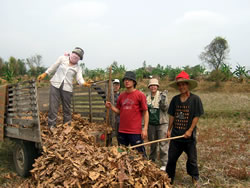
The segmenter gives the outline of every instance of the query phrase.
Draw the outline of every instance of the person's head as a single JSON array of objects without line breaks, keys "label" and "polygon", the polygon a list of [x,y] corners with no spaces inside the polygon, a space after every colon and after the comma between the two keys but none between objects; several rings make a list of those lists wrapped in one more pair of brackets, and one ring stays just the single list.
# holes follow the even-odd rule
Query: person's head
[{"label": "person's head", "polygon": [[149,80],[148,88],[149,88],[152,94],[155,94],[157,91],[159,87],[159,83],[157,79],[153,78]]},{"label": "person's head", "polygon": [[184,71],[181,72],[181,73],[177,75],[175,80],[174,82],[170,84],[170,86],[175,88],[179,90],[181,94],[182,93],[185,93],[195,88],[196,86],[197,88],[197,81],[190,79],[189,75]]},{"label": "person's head", "polygon": [[117,93],[119,91],[120,87],[120,83],[119,79],[114,79],[113,83],[113,87],[114,93]]},{"label": "person's head", "polygon": [[124,86],[128,89],[134,87],[132,88],[136,88],[137,83],[136,81],[136,77],[135,73],[131,71],[127,71],[124,76],[123,80]]},{"label": "person's head", "polygon": [[70,61],[73,65],[74,64],[78,63],[78,61],[83,59],[84,52],[81,48],[77,47],[72,51],[72,53],[70,55]]},{"label": "person's head", "polygon": [[178,82],[177,85],[180,92],[182,94],[189,92],[189,86],[188,82]]}]

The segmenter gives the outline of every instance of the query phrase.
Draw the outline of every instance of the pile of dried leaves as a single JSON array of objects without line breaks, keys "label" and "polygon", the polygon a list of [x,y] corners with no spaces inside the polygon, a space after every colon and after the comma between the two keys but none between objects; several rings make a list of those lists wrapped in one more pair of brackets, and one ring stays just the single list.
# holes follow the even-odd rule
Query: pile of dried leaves
[{"label": "pile of dried leaves", "polygon": [[[110,147],[100,147],[95,144],[89,132],[95,129],[103,129],[105,125],[98,125],[88,122],[79,115],[73,115],[73,120],[71,125],[64,124],[59,124],[55,130],[51,131],[44,129],[42,134],[43,144],[43,151],[41,156],[37,159],[31,172],[32,178],[24,182],[22,187],[99,187],[169,187],[169,180],[166,173],[162,171],[153,163],[142,157],[142,155],[133,150],[129,150],[123,147],[114,146]],[[42,125],[46,125],[46,114],[40,116]]]}]

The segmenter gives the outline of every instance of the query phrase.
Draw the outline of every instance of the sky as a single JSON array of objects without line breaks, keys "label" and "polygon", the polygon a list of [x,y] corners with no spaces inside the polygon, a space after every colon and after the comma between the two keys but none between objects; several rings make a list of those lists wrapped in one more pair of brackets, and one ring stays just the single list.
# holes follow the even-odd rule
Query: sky
[{"label": "sky", "polygon": [[142,66],[145,60],[147,65],[155,66],[160,63],[163,66],[171,65],[172,67],[193,66],[202,63],[198,56],[204,49],[215,37],[220,36],[227,40],[230,48],[229,58],[227,62],[234,68],[238,63],[250,69],[250,52],[249,48],[250,42],[250,0],[0,0],[0,57],[7,61],[11,55],[22,60],[37,54],[42,56],[43,66],[47,67],[53,64],[57,58],[67,52],[71,52],[75,46],[83,48],[85,52],[83,62],[89,69],[106,68],[115,61],[120,65],[125,65],[127,70],[134,70]]}]

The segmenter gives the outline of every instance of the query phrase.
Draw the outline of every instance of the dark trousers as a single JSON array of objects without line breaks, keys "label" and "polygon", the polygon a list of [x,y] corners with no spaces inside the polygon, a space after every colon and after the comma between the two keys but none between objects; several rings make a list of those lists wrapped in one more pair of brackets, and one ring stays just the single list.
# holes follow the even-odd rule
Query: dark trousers
[{"label": "dark trousers", "polygon": [[[141,139],[141,134],[132,134],[122,133],[118,132],[118,138],[117,136],[118,141],[118,144],[127,146],[129,145],[133,146],[135,145],[142,144],[143,142],[142,137]],[[135,148],[138,152],[142,153],[144,157],[146,157],[146,153],[145,148],[144,146],[140,146],[140,147]]]},{"label": "dark trousers", "polygon": [[60,88],[57,88],[51,85],[50,89],[49,104],[48,121],[48,125],[51,126],[55,126],[56,124],[57,115],[59,106],[61,101],[63,109],[63,123],[65,123],[70,122],[72,118],[71,109],[71,104],[72,92],[70,92],[62,90],[63,84],[62,84]]},{"label": "dark trousers", "polygon": [[187,173],[191,176],[197,180],[199,179],[199,175],[197,162],[197,158],[196,141],[185,142],[171,141],[170,142],[168,154],[168,160],[166,168],[166,171],[169,177],[170,179],[171,177],[171,182],[173,182],[175,176],[176,164],[178,159],[183,152],[184,151],[187,155],[188,158],[186,164]]}]

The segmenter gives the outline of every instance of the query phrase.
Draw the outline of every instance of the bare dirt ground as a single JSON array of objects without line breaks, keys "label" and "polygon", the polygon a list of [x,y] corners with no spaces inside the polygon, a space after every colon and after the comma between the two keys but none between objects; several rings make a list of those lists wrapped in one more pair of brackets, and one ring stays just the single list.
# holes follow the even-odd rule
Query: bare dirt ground
[{"label": "bare dirt ground", "polygon": [[[198,162],[200,174],[200,183],[201,187],[250,187],[250,162],[249,158],[250,154],[250,146],[249,142],[250,134],[250,92],[239,92],[235,93],[227,92],[205,92],[195,92],[201,97],[205,110],[205,115],[200,119],[198,127],[197,143],[198,155]],[[16,175],[12,162],[12,155],[11,151],[12,145],[9,141],[5,143],[0,143],[0,187],[15,187],[25,180]],[[187,175],[185,163],[187,155],[183,154],[178,161],[177,165],[176,176],[174,187],[192,187],[191,178]],[[169,92],[169,100],[177,93],[175,92]]]}]

